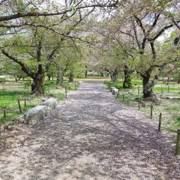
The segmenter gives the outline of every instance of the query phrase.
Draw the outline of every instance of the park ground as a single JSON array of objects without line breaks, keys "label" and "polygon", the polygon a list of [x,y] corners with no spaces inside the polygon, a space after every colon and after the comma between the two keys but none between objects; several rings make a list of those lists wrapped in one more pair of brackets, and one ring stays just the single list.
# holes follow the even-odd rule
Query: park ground
[{"label": "park ground", "polygon": [[78,91],[71,93],[65,101],[59,103],[56,109],[43,120],[36,125],[29,127],[22,125],[17,126],[15,130],[7,133],[7,141],[4,142],[6,147],[0,155],[0,180],[93,180],[180,180],[180,160],[174,154],[175,149],[171,135],[165,132],[157,132],[157,123],[150,119],[143,113],[120,103],[116,100],[102,82],[83,82]]}]

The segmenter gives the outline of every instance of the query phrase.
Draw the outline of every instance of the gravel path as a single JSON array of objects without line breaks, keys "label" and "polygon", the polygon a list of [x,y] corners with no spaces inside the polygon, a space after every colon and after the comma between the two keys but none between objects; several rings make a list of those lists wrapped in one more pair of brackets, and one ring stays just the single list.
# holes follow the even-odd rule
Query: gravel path
[{"label": "gravel path", "polygon": [[41,122],[33,127],[22,127],[17,131],[11,132],[17,135],[12,137],[9,147],[5,152],[1,153],[0,160],[0,180],[180,180],[180,161],[174,155],[173,148],[169,143],[170,137],[165,133],[157,133],[157,124],[153,124],[144,114],[119,103],[115,99],[106,87],[102,83],[94,82],[90,83],[82,83],[81,88],[76,92],[71,94],[66,101],[59,103],[57,108]]}]

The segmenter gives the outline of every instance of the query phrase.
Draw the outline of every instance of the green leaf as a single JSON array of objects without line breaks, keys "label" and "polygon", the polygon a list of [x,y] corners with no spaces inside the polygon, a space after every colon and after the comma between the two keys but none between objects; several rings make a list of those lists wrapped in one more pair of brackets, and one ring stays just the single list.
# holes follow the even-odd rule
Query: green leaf
[{"label": "green leaf", "polygon": [[175,38],[177,35],[178,34],[174,31],[172,31],[170,35],[172,37],[170,38]]},{"label": "green leaf", "polygon": [[175,14],[171,12],[168,14],[168,18],[169,16],[170,18],[175,16]]},{"label": "green leaf", "polygon": [[74,6],[71,7],[72,11],[76,11],[76,7]]},{"label": "green leaf", "polygon": [[31,12],[35,12],[38,11],[38,8],[36,8],[32,7],[30,10]]}]

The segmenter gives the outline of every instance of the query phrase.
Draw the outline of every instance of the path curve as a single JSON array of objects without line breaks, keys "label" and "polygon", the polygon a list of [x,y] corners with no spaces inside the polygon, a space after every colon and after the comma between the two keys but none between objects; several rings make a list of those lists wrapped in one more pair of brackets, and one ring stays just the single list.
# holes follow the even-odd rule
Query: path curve
[{"label": "path curve", "polygon": [[152,123],[144,114],[117,102],[106,87],[100,82],[83,83],[78,91],[69,95],[68,99],[63,102],[59,103],[57,108],[41,122],[33,127],[25,127],[17,137],[23,139],[19,144],[10,148],[0,155],[0,180],[180,180],[180,161],[174,156],[173,149],[167,141],[169,140],[166,134],[157,132],[157,125]]}]

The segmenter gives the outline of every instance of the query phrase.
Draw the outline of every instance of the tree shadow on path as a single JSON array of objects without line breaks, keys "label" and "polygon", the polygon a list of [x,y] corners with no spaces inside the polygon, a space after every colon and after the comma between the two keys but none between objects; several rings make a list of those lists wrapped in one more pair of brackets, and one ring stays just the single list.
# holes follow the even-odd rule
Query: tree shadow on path
[{"label": "tree shadow on path", "polygon": [[[83,83],[78,91],[70,95],[66,101],[60,103],[56,109],[41,122],[34,126],[34,130],[32,134],[22,147],[14,150],[8,158],[9,168],[5,166],[6,160],[0,170],[3,180],[15,179],[38,180],[132,180],[176,180],[180,179],[180,162],[174,155],[173,150],[168,142],[170,139],[166,134],[158,133],[156,129],[156,124],[154,124],[140,112],[125,106],[116,101],[107,88],[101,83],[96,83]],[[15,157],[15,162],[12,161]]]}]

